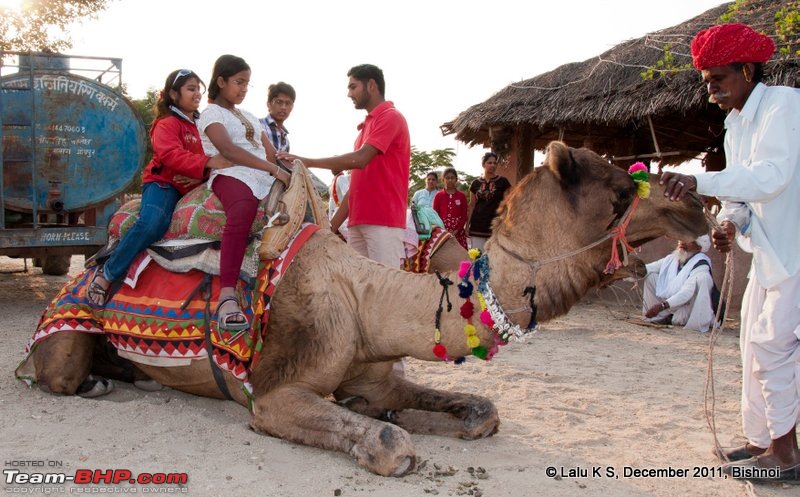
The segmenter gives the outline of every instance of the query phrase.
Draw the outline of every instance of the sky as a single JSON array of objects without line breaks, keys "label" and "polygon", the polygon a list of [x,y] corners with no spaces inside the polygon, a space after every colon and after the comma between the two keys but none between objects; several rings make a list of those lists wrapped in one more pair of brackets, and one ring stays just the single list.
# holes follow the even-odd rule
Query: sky
[{"label": "sky", "polygon": [[[412,144],[423,151],[452,147],[456,152],[455,168],[476,175],[481,173],[480,156],[486,151],[480,147],[469,148],[451,136],[443,137],[439,127],[472,105],[480,103],[509,84],[533,77],[567,63],[589,59],[624,41],[682,22],[724,2],[717,0],[673,0],[669,2],[630,0],[533,2],[529,0],[424,0],[343,2],[336,0],[253,0],[213,1],[114,0],[97,18],[76,23],[69,31],[74,46],[67,54],[116,57],[123,58],[122,77],[132,98],[143,98],[149,88],[161,88],[167,75],[176,68],[194,69],[207,83],[216,57],[228,53],[243,57],[252,68],[251,89],[241,107],[262,118],[266,113],[267,85],[281,80],[292,84],[298,93],[293,112],[285,124],[288,129],[293,154],[316,158],[351,152],[358,124],[364,120],[365,110],[356,110],[346,94],[348,68],[366,62],[382,67],[386,81],[386,95],[407,118]],[[314,170],[326,181],[331,177],[326,171]]]}]

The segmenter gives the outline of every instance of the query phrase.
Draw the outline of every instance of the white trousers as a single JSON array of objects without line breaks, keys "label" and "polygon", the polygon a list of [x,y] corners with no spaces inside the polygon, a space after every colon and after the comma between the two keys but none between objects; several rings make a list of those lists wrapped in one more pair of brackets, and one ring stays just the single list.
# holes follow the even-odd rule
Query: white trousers
[{"label": "white trousers", "polygon": [[[662,311],[652,319],[657,320],[672,314],[672,325],[680,326],[702,332],[708,332],[714,320],[716,309],[713,310],[710,295],[713,281],[709,273],[697,276],[695,289],[689,301],[682,305]],[[656,296],[656,284],[658,277],[658,272],[651,272],[645,276],[643,294],[643,312],[663,300]]]},{"label": "white trousers", "polygon": [[769,289],[761,288],[752,270],[742,301],[740,342],[743,368],[742,407],[743,432],[751,444],[763,448],[769,448],[771,441],[788,433],[800,421],[800,273]]},{"label": "white trousers", "polygon": [[390,267],[395,268],[400,268],[405,255],[403,242],[406,229],[375,225],[358,225],[349,227],[348,244],[361,255]]}]

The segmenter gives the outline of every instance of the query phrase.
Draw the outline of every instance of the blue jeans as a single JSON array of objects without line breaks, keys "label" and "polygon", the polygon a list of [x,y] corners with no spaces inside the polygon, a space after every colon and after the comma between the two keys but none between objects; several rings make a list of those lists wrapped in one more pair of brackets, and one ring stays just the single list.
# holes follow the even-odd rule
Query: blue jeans
[{"label": "blue jeans", "polygon": [[169,227],[175,207],[181,196],[177,189],[172,185],[165,183],[150,182],[143,185],[141,204],[139,217],[132,227],[126,232],[104,266],[104,277],[109,281],[114,281],[123,277],[127,272],[129,265],[138,254],[155,242],[161,239]]}]

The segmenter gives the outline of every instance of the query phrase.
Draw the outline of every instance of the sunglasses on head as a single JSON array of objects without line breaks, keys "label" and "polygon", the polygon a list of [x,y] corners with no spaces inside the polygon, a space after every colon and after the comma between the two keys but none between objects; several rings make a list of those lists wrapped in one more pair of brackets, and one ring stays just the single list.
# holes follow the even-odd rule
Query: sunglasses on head
[{"label": "sunglasses on head", "polygon": [[171,85],[169,86],[173,89],[177,82],[180,78],[181,78],[189,75],[193,73],[193,71],[188,69],[180,69],[177,73]]}]

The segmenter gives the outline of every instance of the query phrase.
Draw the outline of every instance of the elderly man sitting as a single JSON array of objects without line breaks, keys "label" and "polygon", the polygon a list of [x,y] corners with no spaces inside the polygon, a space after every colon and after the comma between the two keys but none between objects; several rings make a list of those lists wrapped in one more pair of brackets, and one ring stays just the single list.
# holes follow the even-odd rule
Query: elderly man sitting
[{"label": "elderly man sitting", "polygon": [[710,259],[704,254],[710,247],[710,238],[706,234],[694,242],[679,242],[674,252],[663,258],[646,265],[647,273],[645,280],[643,300],[643,314],[650,322],[662,324],[669,323],[707,333],[714,320],[715,311],[712,306],[711,293],[714,284],[710,269]]}]

